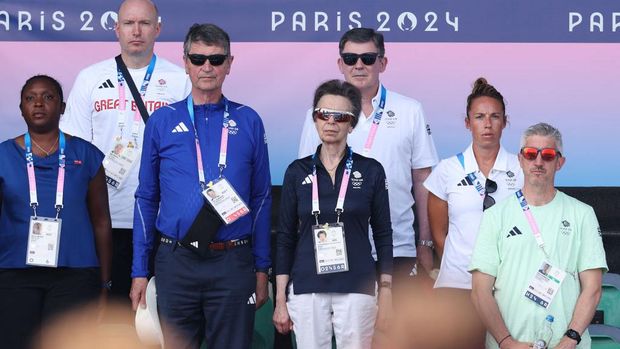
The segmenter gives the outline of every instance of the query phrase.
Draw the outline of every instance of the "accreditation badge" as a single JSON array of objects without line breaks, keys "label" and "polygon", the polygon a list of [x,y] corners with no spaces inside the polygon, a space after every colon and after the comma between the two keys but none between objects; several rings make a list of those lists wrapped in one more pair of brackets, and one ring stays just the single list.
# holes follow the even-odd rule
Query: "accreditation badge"
[{"label": "accreditation badge", "polygon": [[318,225],[313,225],[312,230],[314,245],[317,275],[333,273],[344,272],[349,270],[345,237],[344,224],[341,222],[337,223]]},{"label": "accreditation badge", "polygon": [[211,184],[202,193],[208,202],[215,210],[226,224],[230,224],[249,213],[250,211],[247,205],[234,189],[228,180],[223,177],[211,182]]},{"label": "accreditation badge", "polygon": [[140,150],[136,145],[136,144],[130,141],[126,144],[122,142],[122,139],[115,142],[113,147],[103,160],[106,176],[106,182],[117,190],[123,185],[140,154]]},{"label": "accreditation badge", "polygon": [[524,296],[538,305],[546,309],[547,309],[557,294],[560,288],[562,282],[566,276],[566,272],[559,268],[554,266],[548,261],[544,260],[540,266],[526,288]]},{"label": "accreditation badge", "polygon": [[31,217],[29,227],[26,263],[27,265],[47,267],[57,267],[59,250],[60,234],[62,221],[60,218],[36,217]]}]

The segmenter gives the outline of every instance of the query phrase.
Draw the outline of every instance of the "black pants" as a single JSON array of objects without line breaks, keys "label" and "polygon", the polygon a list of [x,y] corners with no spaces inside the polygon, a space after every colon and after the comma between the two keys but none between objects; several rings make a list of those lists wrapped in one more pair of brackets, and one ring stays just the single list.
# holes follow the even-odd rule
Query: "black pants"
[{"label": "black pants", "polygon": [[250,245],[246,245],[223,251],[211,251],[210,256],[202,257],[184,247],[161,243],[155,258],[156,281],[158,306],[166,348],[174,349],[199,348],[204,338],[208,348],[247,349],[251,347],[254,324],[256,276],[254,269],[254,259]]},{"label": "black pants", "polygon": [[101,288],[98,268],[27,268],[25,269],[0,269],[0,340],[2,348],[21,349],[29,348],[33,338],[42,325],[49,324],[53,317],[97,299]]},{"label": "black pants", "polygon": [[132,229],[112,229],[113,243],[112,268],[112,288],[110,294],[110,298],[118,302],[129,304],[130,301],[129,296],[131,285],[131,270],[133,251],[133,236]]}]

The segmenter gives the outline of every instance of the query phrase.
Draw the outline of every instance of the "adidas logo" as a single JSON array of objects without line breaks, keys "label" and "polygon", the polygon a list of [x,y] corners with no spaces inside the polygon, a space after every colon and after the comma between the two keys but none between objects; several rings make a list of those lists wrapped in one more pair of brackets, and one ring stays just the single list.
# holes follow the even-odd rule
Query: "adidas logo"
[{"label": "adidas logo", "polygon": [[102,83],[98,88],[99,89],[109,88],[113,88],[115,87],[111,80],[109,79],[108,79]]},{"label": "adidas logo", "polygon": [[199,246],[199,245],[198,241],[193,241],[195,242],[191,242],[190,245],[196,248],[200,247]]},{"label": "adidas logo", "polygon": [[312,177],[313,176],[309,175],[302,181],[302,185],[311,184],[312,182]]},{"label": "adidas logo", "polygon": [[457,184],[457,186],[473,186],[474,184],[472,180],[471,180],[468,176],[463,179],[462,179],[460,183]]},{"label": "adidas logo", "polygon": [[515,226],[509,231],[506,237],[507,238],[512,236],[521,235],[522,235],[522,232]]},{"label": "adidas logo", "polygon": [[252,293],[252,294],[249,298],[247,304],[256,304],[256,293]]},{"label": "adidas logo", "polygon": [[176,133],[189,132],[188,128],[186,126],[183,122],[180,122],[172,131],[172,133]]}]

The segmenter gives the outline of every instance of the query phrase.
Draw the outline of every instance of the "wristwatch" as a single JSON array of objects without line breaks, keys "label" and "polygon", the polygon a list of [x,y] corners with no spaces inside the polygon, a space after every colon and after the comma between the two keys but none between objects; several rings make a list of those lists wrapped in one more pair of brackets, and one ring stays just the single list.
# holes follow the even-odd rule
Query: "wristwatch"
[{"label": "wristwatch", "polygon": [[569,328],[565,333],[564,335],[571,339],[575,340],[577,343],[578,344],[580,343],[581,339],[581,338],[580,334],[576,331],[572,329]]},{"label": "wristwatch", "polygon": [[421,246],[426,246],[432,249],[434,248],[434,242],[431,240],[418,240],[418,245]]}]

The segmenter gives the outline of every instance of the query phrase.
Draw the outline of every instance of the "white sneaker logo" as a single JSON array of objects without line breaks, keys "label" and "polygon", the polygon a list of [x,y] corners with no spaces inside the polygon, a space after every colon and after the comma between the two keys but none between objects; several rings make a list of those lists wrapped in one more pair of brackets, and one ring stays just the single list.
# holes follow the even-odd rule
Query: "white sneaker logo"
[{"label": "white sneaker logo", "polygon": [[172,131],[172,133],[176,133],[189,132],[188,128],[186,126],[183,122],[180,122]]},{"label": "white sneaker logo", "polygon": [[249,298],[247,304],[256,304],[256,295],[254,292]]},{"label": "white sneaker logo", "polygon": [[195,242],[191,242],[190,245],[196,248],[198,248],[199,244],[198,241],[193,241]]},{"label": "white sneaker logo", "polygon": [[313,176],[309,175],[302,181],[302,185],[311,184],[312,182],[312,177]]}]

